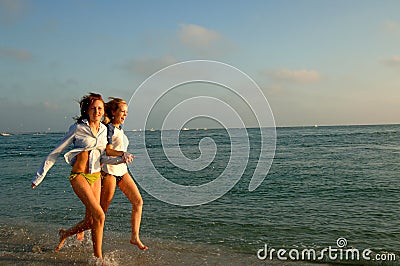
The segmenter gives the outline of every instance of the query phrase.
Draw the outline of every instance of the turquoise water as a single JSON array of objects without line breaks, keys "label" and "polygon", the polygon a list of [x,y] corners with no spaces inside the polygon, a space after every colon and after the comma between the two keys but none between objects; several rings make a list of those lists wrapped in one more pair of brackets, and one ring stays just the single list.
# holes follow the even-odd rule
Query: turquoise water
[{"label": "turquoise water", "polygon": [[[277,129],[277,144],[274,161],[267,177],[255,191],[249,192],[247,188],[251,177],[255,169],[260,151],[260,130],[249,128],[251,150],[249,162],[243,176],[233,189],[219,199],[203,205],[192,207],[175,206],[159,201],[140,188],[144,201],[143,215],[141,231],[142,238],[160,250],[143,254],[133,250],[130,259],[141,260],[143,265],[184,264],[189,263],[223,265],[240,263],[245,260],[251,264],[264,263],[257,259],[257,251],[266,244],[276,249],[307,248],[321,249],[336,245],[337,238],[346,238],[348,247],[360,249],[370,249],[375,253],[391,253],[399,255],[400,225],[400,187],[399,183],[400,163],[400,125],[372,126],[296,127]],[[30,181],[41,162],[63,135],[62,133],[30,134],[13,134],[12,136],[0,138],[0,162],[2,170],[0,204],[2,212],[0,217],[1,251],[0,261],[9,262],[18,258],[33,263],[32,247],[39,245],[45,255],[57,243],[57,228],[71,226],[83,217],[84,209],[72,191],[67,178],[70,169],[61,156],[41,185],[36,190],[30,189]],[[186,157],[194,159],[200,155],[198,144],[203,137],[211,137],[219,148],[213,162],[201,172],[191,173],[173,166],[165,157],[160,140],[160,131],[146,133],[146,147],[157,169],[167,178],[176,183],[186,185],[197,185],[211,181],[221,173],[229,161],[230,145],[226,130],[221,129],[181,131],[180,146]],[[128,245],[130,230],[130,204],[118,188],[106,219],[105,238],[105,254],[113,255],[114,264],[125,264],[124,257],[117,252],[133,249]],[[72,240],[54,260],[68,261],[92,252],[89,244],[80,250]],[[130,151],[135,154],[135,137],[144,132],[126,132],[131,141]],[[40,261],[35,253],[36,259],[44,264],[53,264]],[[130,169],[135,176],[135,166]],[[75,254],[73,259],[67,254]],[[177,252],[185,255],[178,257]]]}]

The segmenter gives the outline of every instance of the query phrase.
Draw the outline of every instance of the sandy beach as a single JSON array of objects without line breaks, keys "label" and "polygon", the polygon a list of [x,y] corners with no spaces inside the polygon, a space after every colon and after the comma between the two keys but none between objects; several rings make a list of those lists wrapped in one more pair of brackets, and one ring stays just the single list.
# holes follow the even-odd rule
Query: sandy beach
[{"label": "sandy beach", "polygon": [[[140,251],[135,247],[129,244],[127,236],[121,236],[113,235],[111,238],[110,233],[106,233],[104,240],[104,261],[103,265],[145,265],[220,265],[298,265],[300,262],[264,261],[259,260],[256,255],[244,254],[225,249],[215,246],[211,246],[189,243],[151,239],[144,239],[150,248],[148,251]],[[92,256],[92,246],[89,232],[85,237],[85,239],[81,242],[74,237],[67,240],[65,245],[61,251],[55,253],[54,248],[57,243],[56,230],[36,227],[35,229],[26,227],[16,226],[0,226],[0,265],[98,265],[102,264]],[[301,262],[300,265],[324,265],[322,264]]]}]

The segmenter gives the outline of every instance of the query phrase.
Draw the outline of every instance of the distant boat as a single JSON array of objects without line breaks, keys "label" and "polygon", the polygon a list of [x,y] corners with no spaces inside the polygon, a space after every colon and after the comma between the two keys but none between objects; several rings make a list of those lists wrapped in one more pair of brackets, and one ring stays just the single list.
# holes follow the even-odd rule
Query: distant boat
[{"label": "distant boat", "polygon": [[0,133],[1,136],[10,136],[10,134],[5,132],[1,132],[3,133]]},{"label": "distant boat", "polygon": [[186,128],[181,129],[185,131],[189,130],[189,128],[184,127]]}]

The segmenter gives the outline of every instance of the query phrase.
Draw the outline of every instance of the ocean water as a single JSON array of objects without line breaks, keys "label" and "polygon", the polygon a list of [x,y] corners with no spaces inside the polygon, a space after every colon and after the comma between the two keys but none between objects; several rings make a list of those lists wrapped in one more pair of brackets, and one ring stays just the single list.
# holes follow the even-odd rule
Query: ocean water
[{"label": "ocean water", "polygon": [[[199,206],[188,207],[171,205],[155,198],[139,185],[144,202],[141,235],[143,242],[149,245],[149,251],[143,252],[129,244],[131,205],[118,188],[107,215],[104,236],[104,253],[106,264],[113,265],[295,265],[301,263],[289,256],[289,251],[311,249],[319,252],[330,247],[337,249],[338,258],[310,259],[302,260],[301,264],[337,263],[363,265],[399,265],[400,221],[400,125],[379,125],[373,126],[292,127],[288,128],[277,128],[277,144],[274,160],[266,179],[255,191],[249,192],[248,186],[260,153],[260,129],[248,129],[250,144],[250,156],[243,176],[231,190],[219,199]],[[64,133],[23,133],[0,138],[0,163],[2,171],[0,186],[0,265],[62,265],[67,264],[84,265],[97,263],[91,256],[92,248],[88,232],[84,241],[80,242],[74,238],[68,239],[63,249],[59,253],[52,252],[58,241],[58,229],[70,227],[81,220],[84,214],[83,206],[73,192],[67,179],[70,169],[61,156],[38,189],[30,189],[30,182],[43,159],[57,143]],[[223,129],[181,131],[179,144],[183,154],[193,160],[200,156],[199,143],[204,137],[212,138],[218,150],[212,163],[202,170],[195,172],[180,169],[166,159],[160,137],[160,131],[146,132],[146,149],[156,168],[166,178],[180,185],[200,185],[211,181],[224,171],[228,164],[231,149],[227,131]],[[370,260],[350,259],[344,255],[347,249],[371,250]],[[125,132],[131,141],[130,152],[140,154],[135,141],[143,132]],[[271,250],[286,250],[286,260],[277,257],[277,252],[262,260],[256,254],[263,255],[267,245],[268,255]],[[131,166],[132,175],[139,181],[147,176],[137,176],[135,169],[141,165]],[[387,260],[378,261],[376,255]]]}]

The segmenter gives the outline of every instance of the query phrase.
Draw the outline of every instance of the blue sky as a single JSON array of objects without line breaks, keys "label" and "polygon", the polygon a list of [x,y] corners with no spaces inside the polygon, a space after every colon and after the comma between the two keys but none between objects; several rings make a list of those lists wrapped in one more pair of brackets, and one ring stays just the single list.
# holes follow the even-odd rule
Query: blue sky
[{"label": "blue sky", "polygon": [[234,66],[249,75],[260,87],[266,96],[273,112],[277,126],[373,124],[400,123],[400,1],[318,1],[314,0],[284,1],[90,1],[48,1],[0,0],[0,131],[22,132],[35,131],[65,131],[79,109],[75,101],[90,91],[100,92],[105,96],[121,97],[129,100],[135,90],[145,79],[156,71],[171,64],[194,59],[215,60]]}]

